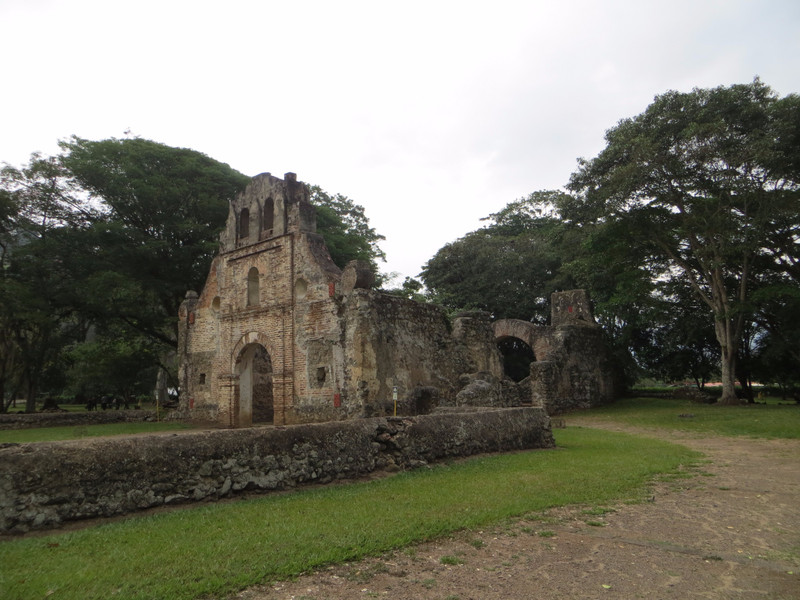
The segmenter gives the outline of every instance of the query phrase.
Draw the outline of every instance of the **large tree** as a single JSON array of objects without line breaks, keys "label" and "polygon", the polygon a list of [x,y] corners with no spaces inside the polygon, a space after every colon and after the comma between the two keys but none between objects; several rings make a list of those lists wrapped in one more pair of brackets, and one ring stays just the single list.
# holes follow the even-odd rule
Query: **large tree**
[{"label": "large tree", "polygon": [[64,249],[59,241],[64,230],[77,230],[85,226],[96,213],[75,191],[58,160],[34,154],[27,165],[20,168],[4,165],[0,171],[0,397],[3,411],[7,409],[6,392],[11,391],[9,402],[19,393],[25,394],[26,411],[33,411],[40,384],[46,372],[53,372],[60,349],[76,335],[79,324],[73,309],[62,301],[71,294],[72,281],[64,267]]},{"label": "large tree", "polygon": [[794,248],[798,239],[791,232],[800,214],[800,97],[791,95],[781,98],[757,79],[751,84],[695,90],[689,93],[669,92],[657,97],[642,115],[623,120],[606,133],[607,147],[594,159],[581,161],[568,186],[577,196],[565,196],[560,206],[561,214],[573,223],[614,223],[635,247],[657,281],[683,280],[703,303],[713,324],[721,355],[722,403],[738,403],[735,391],[736,360],[748,316],[752,311],[750,290],[764,256],[773,256],[773,263],[785,260],[783,252],[771,241],[777,239]]},{"label": "large tree", "polygon": [[141,138],[92,141],[74,137],[61,144],[64,151],[61,161],[75,182],[101,207],[102,214],[85,233],[83,251],[69,256],[84,262],[72,266],[95,292],[90,298],[89,308],[98,315],[122,319],[127,325],[167,344],[175,344],[177,309],[187,290],[202,286],[212,259],[218,248],[218,233],[224,225],[228,210],[228,199],[244,188],[249,179],[228,166],[194,150],[172,147]]},{"label": "large tree", "polygon": [[518,318],[543,323],[547,321],[550,294],[555,290],[573,288],[572,277],[562,275],[560,268],[568,248],[573,247],[571,235],[551,213],[552,207],[562,194],[556,191],[540,191],[506,205],[504,209],[487,217],[488,225],[444,246],[424,266],[421,277],[433,300],[451,310],[478,309],[490,312],[496,318]]}]

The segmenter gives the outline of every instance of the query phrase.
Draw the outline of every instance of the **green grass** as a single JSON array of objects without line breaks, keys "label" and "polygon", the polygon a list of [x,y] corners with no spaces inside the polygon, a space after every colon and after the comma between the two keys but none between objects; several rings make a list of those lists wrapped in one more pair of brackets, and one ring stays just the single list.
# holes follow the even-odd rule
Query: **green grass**
[{"label": "green grass", "polygon": [[177,422],[130,422],[128,423],[117,423],[86,425],[79,425],[11,430],[0,430],[0,443],[17,443],[66,440],[100,436],[111,436],[164,431],[171,430],[184,430],[192,427],[189,425]]},{"label": "green grass", "polygon": [[210,505],[137,518],[63,534],[0,541],[0,596],[6,600],[34,598],[168,598],[176,600],[223,596],[254,584],[292,577],[319,566],[374,555],[467,528],[477,528],[556,506],[580,503],[600,505],[643,497],[646,483],[660,473],[674,472],[698,460],[699,455],[681,446],[637,436],[579,428],[555,431],[559,449],[488,456],[401,474],[391,478]]},{"label": "green grass", "polygon": [[800,439],[800,405],[759,404],[736,406],[722,406],[694,403],[688,400],[649,398],[625,398],[607,406],[572,415],[599,421],[614,421],[640,427],[677,430],[731,436]]}]

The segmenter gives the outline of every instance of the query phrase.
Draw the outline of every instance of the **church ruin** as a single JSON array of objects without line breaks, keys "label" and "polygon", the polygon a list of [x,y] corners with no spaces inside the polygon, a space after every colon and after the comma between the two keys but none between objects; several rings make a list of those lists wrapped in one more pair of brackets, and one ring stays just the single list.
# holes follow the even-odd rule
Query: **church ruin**
[{"label": "church ruin", "polygon": [[[493,324],[484,312],[463,313],[451,321],[441,308],[368,289],[373,281],[366,265],[353,262],[342,271],[332,262],[321,235],[316,232],[316,216],[307,187],[290,172],[281,179],[266,173],[254,177],[244,192],[231,201],[228,219],[220,238],[220,248],[201,293],[188,292],[179,312],[179,343],[180,415],[192,419],[212,421],[226,427],[244,427],[259,423],[290,424],[401,414],[422,414],[447,407],[541,405],[554,412],[577,406],[588,406],[614,398],[613,381],[601,330],[593,319],[585,292],[576,291],[554,294],[551,326],[544,327],[521,321],[499,321]],[[497,341],[506,337],[519,338],[531,347],[535,357],[530,378],[518,385],[505,377]]]}]

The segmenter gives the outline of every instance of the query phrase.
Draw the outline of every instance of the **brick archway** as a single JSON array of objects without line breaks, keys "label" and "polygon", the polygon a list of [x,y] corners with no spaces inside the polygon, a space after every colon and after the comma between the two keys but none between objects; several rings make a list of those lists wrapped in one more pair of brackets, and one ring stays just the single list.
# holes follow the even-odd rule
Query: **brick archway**
[{"label": "brick archway", "polygon": [[259,332],[252,331],[243,335],[239,340],[234,347],[230,357],[230,372],[235,373],[237,366],[237,362],[245,346],[252,344],[259,344],[264,347],[273,359],[279,355],[277,351],[268,336]]},{"label": "brick archway", "polygon": [[256,423],[267,423],[284,424],[285,420],[286,392],[284,380],[274,374],[282,372],[283,367],[282,356],[271,339],[263,333],[252,331],[243,335],[235,345],[230,357],[230,378],[233,383],[230,399],[230,411],[233,427],[246,427]]},{"label": "brick archway", "polygon": [[553,346],[553,333],[551,328],[516,319],[505,319],[496,321],[493,325],[494,331],[494,338],[498,342],[506,338],[516,338],[526,343],[533,351],[536,361],[545,361],[549,359]]}]

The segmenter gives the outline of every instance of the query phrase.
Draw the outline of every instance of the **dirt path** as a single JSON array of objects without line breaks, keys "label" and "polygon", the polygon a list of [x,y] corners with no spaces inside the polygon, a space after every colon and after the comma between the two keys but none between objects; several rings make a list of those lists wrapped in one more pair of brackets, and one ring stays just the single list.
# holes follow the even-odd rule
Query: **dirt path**
[{"label": "dirt path", "polygon": [[[552,511],[541,521],[521,521],[499,529],[462,533],[448,539],[421,545],[374,559],[327,568],[292,581],[249,589],[234,598],[250,600],[332,600],[366,598],[466,600],[598,598],[620,600],[641,598],[720,599],[800,599],[800,440],[767,440],[679,435],[637,431],[642,434],[680,442],[707,455],[697,477],[656,484],[650,502],[617,506],[609,514],[586,514],[586,506]],[[582,422],[580,418],[569,418],[569,425],[600,426],[595,422]],[[622,427],[608,426],[616,430],[633,431]]]}]

